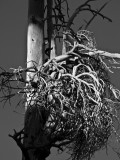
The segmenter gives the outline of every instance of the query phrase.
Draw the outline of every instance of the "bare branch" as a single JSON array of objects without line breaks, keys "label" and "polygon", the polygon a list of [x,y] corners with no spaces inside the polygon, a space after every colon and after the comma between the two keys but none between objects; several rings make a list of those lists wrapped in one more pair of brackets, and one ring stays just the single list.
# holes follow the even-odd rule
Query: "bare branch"
[{"label": "bare branch", "polygon": [[13,135],[9,134],[9,137],[13,138],[21,150],[23,154],[27,160],[31,160],[30,159],[28,152],[25,148],[22,142],[21,143],[22,137],[21,137],[23,133],[24,135],[24,129],[20,130],[22,131],[16,132],[16,130],[14,130],[14,134]]},{"label": "bare branch", "polygon": [[69,19],[66,27],[66,30],[69,29],[73,22],[76,16],[82,11],[89,11],[93,13],[93,16],[89,23],[91,23],[92,20],[98,15],[102,17],[104,19],[106,19],[111,22],[111,19],[107,17],[100,13],[100,11],[109,3],[106,3],[102,6],[100,10],[97,11],[93,9],[91,9],[91,5],[89,4],[91,1],[95,1],[93,0],[88,0],[83,4],[81,5],[77,8]]},{"label": "bare branch", "polygon": [[[94,14],[92,18],[88,21],[85,27],[84,26],[85,29],[85,31],[92,22],[98,14],[96,14],[98,13]],[[103,5],[98,11],[99,14],[105,7],[109,2],[107,2],[104,4]],[[112,22],[112,21],[113,20],[109,21]]]}]

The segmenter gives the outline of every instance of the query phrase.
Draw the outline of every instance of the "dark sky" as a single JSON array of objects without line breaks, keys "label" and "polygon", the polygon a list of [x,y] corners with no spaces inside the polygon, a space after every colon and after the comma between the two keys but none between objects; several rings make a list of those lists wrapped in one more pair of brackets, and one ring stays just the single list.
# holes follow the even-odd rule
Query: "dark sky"
[{"label": "dark sky", "polygon": [[[26,46],[27,24],[27,0],[1,0],[0,3],[0,66],[6,69],[12,68],[16,68],[19,66],[26,67]],[[101,12],[113,20],[112,24],[101,18],[96,18],[89,28],[90,31],[94,32],[98,46],[98,49],[106,50],[110,52],[116,52],[120,53],[120,0],[112,0],[105,9]],[[13,133],[14,128],[18,130],[23,127],[23,121],[24,115],[17,114],[13,112],[15,106],[14,101],[11,106],[8,105],[3,109],[1,104],[0,111],[0,160],[9,160],[7,159],[16,160],[21,160],[21,152],[14,141],[10,138],[8,136],[9,133]],[[107,157],[104,151],[100,151],[96,155],[94,160],[106,159],[105,160],[111,159],[117,160],[117,158],[114,154],[110,148],[109,151],[109,157]],[[120,72],[119,73],[118,69],[112,77],[112,81],[116,86],[120,88],[119,80],[119,76]],[[68,0],[71,9],[70,13],[72,14],[74,8],[78,6],[81,1],[79,0]],[[83,23],[82,19],[85,19],[90,15],[85,13],[78,17],[75,22],[76,27]],[[47,159],[52,160],[50,159],[59,160],[63,160],[63,156],[56,157],[56,153],[53,149],[52,155]],[[101,6],[107,0],[98,0],[95,4],[96,7]],[[67,155],[65,153],[64,157]]]}]

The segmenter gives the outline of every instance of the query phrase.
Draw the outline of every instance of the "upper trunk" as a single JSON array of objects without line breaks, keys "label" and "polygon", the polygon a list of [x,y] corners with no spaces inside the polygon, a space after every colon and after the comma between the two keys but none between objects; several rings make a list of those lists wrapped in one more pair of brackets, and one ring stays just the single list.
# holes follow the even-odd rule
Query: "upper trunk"
[{"label": "upper trunk", "polygon": [[[43,46],[44,40],[44,0],[29,0],[28,7],[28,26],[27,43],[27,67],[29,67],[33,66],[33,64],[37,66],[42,65],[44,61],[44,44]],[[31,79],[33,75],[29,74],[27,74],[27,79],[29,79],[29,75],[30,75]]]}]

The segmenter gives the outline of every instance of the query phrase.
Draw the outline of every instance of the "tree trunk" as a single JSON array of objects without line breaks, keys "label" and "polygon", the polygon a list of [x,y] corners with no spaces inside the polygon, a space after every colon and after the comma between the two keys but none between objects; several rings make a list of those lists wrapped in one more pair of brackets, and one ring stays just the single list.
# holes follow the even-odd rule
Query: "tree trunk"
[{"label": "tree trunk", "polygon": [[[34,64],[37,68],[44,63],[44,37],[44,0],[29,0],[28,5],[28,25],[27,44],[27,66],[28,68],[33,66]],[[23,140],[23,141],[25,148],[28,148],[27,152],[29,157],[29,160],[45,160],[45,158],[50,154],[50,150],[51,149],[43,147],[46,146],[48,143],[48,141],[45,135],[44,134],[42,129],[44,125],[45,120],[44,119],[42,116],[45,114],[43,109],[41,105],[41,109],[39,106],[39,111],[38,111],[38,107],[37,105],[33,103],[30,107],[26,105],[25,121],[24,124],[25,136]],[[27,73],[26,78],[28,80],[32,79],[34,77],[34,73],[29,73],[31,72]],[[23,154],[22,160],[28,160],[28,158],[26,158]],[[27,98],[27,102],[29,100],[28,96]],[[39,113],[40,110],[41,113]]]},{"label": "tree trunk", "polygon": [[56,41],[55,36],[56,36],[54,32],[53,24],[52,17],[52,12],[53,4],[53,0],[47,0],[47,30],[48,40],[50,51],[49,55],[50,53],[50,59],[57,57],[56,56]]},{"label": "tree trunk", "polygon": [[[29,67],[33,66],[33,62],[36,66],[42,65],[44,61],[44,29],[44,0],[28,0],[28,26],[27,43],[27,67]],[[28,74],[27,76],[28,80],[29,78]],[[31,77],[31,72],[30,75]]]}]

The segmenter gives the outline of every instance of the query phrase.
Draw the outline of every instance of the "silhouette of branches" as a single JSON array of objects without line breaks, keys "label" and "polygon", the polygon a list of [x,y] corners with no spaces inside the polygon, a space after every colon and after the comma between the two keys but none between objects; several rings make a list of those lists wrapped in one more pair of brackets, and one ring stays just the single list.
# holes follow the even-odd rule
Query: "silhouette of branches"
[{"label": "silhouette of branches", "polygon": [[[93,17],[89,20],[84,28],[86,30],[95,18],[105,7],[108,3],[107,1],[104,5],[103,3],[103,7],[102,5],[101,8],[96,12],[98,13],[93,13]],[[109,22],[113,22],[112,21],[110,18],[106,17]],[[103,18],[104,20],[104,17]]]},{"label": "silhouette of branches", "polygon": [[28,160],[30,159],[27,151],[22,142],[21,142],[23,138],[22,136],[24,136],[24,129],[20,130],[22,131],[16,132],[16,130],[14,130],[14,134],[13,135],[9,134],[9,137],[13,138],[19,147],[26,158]]}]

